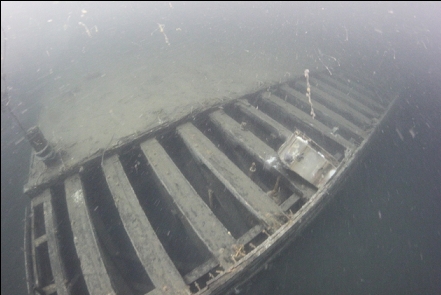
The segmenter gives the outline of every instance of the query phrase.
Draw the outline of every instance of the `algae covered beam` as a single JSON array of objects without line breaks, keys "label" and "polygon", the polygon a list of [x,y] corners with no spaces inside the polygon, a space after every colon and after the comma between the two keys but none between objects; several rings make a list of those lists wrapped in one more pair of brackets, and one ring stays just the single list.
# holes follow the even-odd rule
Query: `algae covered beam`
[{"label": "algae covered beam", "polygon": [[196,160],[204,164],[225,186],[244,207],[259,220],[273,227],[277,227],[281,224],[280,220],[284,218],[284,215],[280,208],[245,174],[232,162],[200,131],[192,123],[186,123],[177,128],[178,133]]},{"label": "algae covered beam", "polygon": [[119,213],[121,220],[142,265],[156,288],[169,290],[176,295],[184,289],[186,285],[171,259],[168,255],[144,212],[124,170],[118,156],[115,155],[104,160],[102,167],[112,196]]},{"label": "algae covered beam", "polygon": [[107,267],[107,260],[102,250],[90,215],[86,203],[83,187],[79,175],[75,174],[65,180],[65,186],[67,205],[73,233],[75,246],[81,265],[82,272],[89,292],[91,294],[116,294],[117,292],[113,286],[112,277]]},{"label": "algae covered beam", "polygon": [[175,164],[161,145],[156,139],[151,139],[141,144],[141,148],[157,177],[157,180],[166,192],[167,197],[170,197],[170,203],[174,204],[181,213],[183,218],[183,223],[188,226],[190,231],[195,232],[198,237],[208,248],[212,254],[218,258],[222,265],[226,266],[229,263],[221,258],[219,253],[223,253],[235,243],[233,237],[229,234],[227,230],[197,193]]}]

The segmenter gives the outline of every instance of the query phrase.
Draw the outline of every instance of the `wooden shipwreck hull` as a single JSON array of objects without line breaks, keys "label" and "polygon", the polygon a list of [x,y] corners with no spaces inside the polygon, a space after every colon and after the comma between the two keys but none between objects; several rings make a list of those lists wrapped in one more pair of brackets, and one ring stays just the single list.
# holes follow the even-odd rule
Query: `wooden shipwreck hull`
[{"label": "wooden shipwreck hull", "polygon": [[[45,176],[45,171],[33,173],[25,190],[31,199],[30,211],[26,212],[25,251],[29,293],[56,294],[227,294],[242,284],[266,265],[300,233],[331,199],[365,152],[397,97],[389,88],[379,82],[372,88],[371,81],[348,74],[311,74],[309,88],[304,77],[274,86],[231,102],[189,116],[164,128],[134,136],[50,177]],[[305,95],[309,90],[312,94],[312,106]]]}]

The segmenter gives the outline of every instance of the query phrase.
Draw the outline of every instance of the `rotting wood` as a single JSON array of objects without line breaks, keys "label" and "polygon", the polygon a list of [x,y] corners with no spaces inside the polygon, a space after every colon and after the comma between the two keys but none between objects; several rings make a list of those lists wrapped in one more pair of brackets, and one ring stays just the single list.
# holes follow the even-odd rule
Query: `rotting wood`
[{"label": "rotting wood", "polygon": [[370,118],[375,117],[379,117],[380,113],[373,110],[367,106],[356,100],[353,96],[360,93],[353,92],[351,97],[340,90],[335,88],[333,85],[329,85],[326,81],[316,80],[318,79],[313,79],[314,84],[321,90],[331,95],[336,98],[341,100],[341,101],[362,114]]},{"label": "rotting wood", "polygon": [[[38,216],[36,211],[37,206],[41,206],[44,201],[46,196],[42,195],[39,195],[31,201],[31,225],[30,232],[31,252],[32,266],[34,274],[39,274],[39,267],[37,260],[37,248],[41,243],[46,241],[46,235],[42,234],[41,236],[37,236],[36,229],[37,223],[44,222],[43,220],[36,220],[45,216]],[[33,285],[40,288],[40,279],[39,275],[35,275],[34,278]]]},{"label": "rotting wood", "polygon": [[378,92],[374,89],[368,89],[368,85],[365,84],[367,81],[370,86],[369,88],[373,86],[381,92],[387,92],[388,86],[386,82],[386,84],[381,80],[371,81],[372,77],[363,75],[363,79],[365,83],[361,83],[360,77],[358,73],[351,72],[350,76],[343,75],[340,73],[335,76],[335,80],[349,86],[354,89],[358,92],[363,94],[373,99],[378,105],[382,107],[382,111],[386,109],[390,101],[381,97],[377,96]]},{"label": "rotting wood", "polygon": [[264,230],[262,226],[262,225],[259,224],[250,229],[248,232],[243,235],[238,239],[237,238],[236,244],[243,244],[243,245],[247,244],[259,234]]},{"label": "rotting wood", "polygon": [[217,149],[211,141],[202,134],[195,126],[190,123],[186,123],[176,129],[186,145],[195,158],[204,163],[212,172],[245,207],[251,213],[258,219],[267,224],[272,228],[277,228],[281,225],[279,220],[283,219],[283,214],[279,207],[255,184],[236,166],[222,153]]},{"label": "rotting wood", "polygon": [[[331,129],[319,121],[314,119],[309,115],[300,110],[282,99],[272,94],[265,93],[261,95],[262,102],[266,103],[275,108],[288,119],[294,122],[299,126],[303,126],[304,130],[301,130],[305,133],[310,135],[309,136],[320,144],[321,137],[325,137],[327,140],[335,143],[346,149],[354,149],[354,144],[341,137],[333,135],[333,133]],[[315,135],[310,133],[314,133],[313,128],[315,131]]]},{"label": "rotting wood", "polygon": [[269,116],[253,107],[247,102],[242,100],[235,103],[239,110],[251,118],[253,118],[259,124],[263,125],[270,133],[275,134],[282,140],[285,140],[293,133],[285,127]]},{"label": "rotting wood", "polygon": [[175,294],[185,294],[186,285],[177,269],[168,255],[147,218],[126,175],[117,155],[104,159],[103,170],[112,196],[119,213],[122,222],[141,263],[155,287],[161,289],[165,287],[171,292]]},{"label": "rotting wood", "polygon": [[[344,117],[353,121],[357,122],[363,126],[367,126],[371,125],[372,120],[346,104],[340,100],[314,86],[314,90],[313,90],[315,101],[319,101],[323,104],[328,108],[333,110],[335,112],[340,114]],[[305,89],[306,86],[304,82],[299,81],[294,85],[296,85],[295,89],[299,88],[299,90]]]},{"label": "rotting wood", "polygon": [[225,267],[230,264],[224,257],[228,257],[229,249],[234,242],[234,240],[227,230],[200,197],[190,184],[185,178],[160,144],[156,139],[151,139],[141,144],[141,148],[161,184],[165,189],[171,198],[171,203],[175,204],[185,218],[183,224],[189,224],[191,228],[210,250],[213,255],[218,258],[222,265]]},{"label": "rotting wood", "polygon": [[70,294],[66,284],[68,281],[67,276],[65,270],[65,265],[63,265],[58,238],[56,233],[57,229],[57,223],[52,204],[51,200],[52,198],[51,192],[47,188],[43,193],[46,197],[43,206],[44,206],[45,220],[46,236],[47,234],[49,257],[53,275],[56,287],[57,294],[63,295]]},{"label": "rotting wood", "polygon": [[[334,127],[342,128],[354,135],[359,139],[360,143],[367,135],[366,131],[362,130],[361,128],[340,115],[334,112],[323,105],[319,102],[315,100],[314,105],[317,115],[318,120],[324,119],[333,123]],[[290,87],[286,84],[280,86],[280,90],[286,94],[288,99],[293,100],[297,103],[306,105],[307,104],[304,99],[302,94],[296,90]]]},{"label": "rotting wood", "polygon": [[79,258],[84,278],[90,294],[118,294],[113,286],[112,281],[105,264],[105,260],[99,244],[96,232],[89,214],[84,195],[84,192],[80,178],[77,174],[66,179],[65,186],[67,204],[74,240],[75,247]]},{"label": "rotting wood", "polygon": [[287,211],[292,207],[295,205],[301,200],[297,195],[293,194],[280,205],[283,211]]},{"label": "rotting wood", "polygon": [[34,239],[34,244],[35,248],[37,248],[42,244],[47,242],[47,236],[48,235],[44,234],[40,236],[39,237]]},{"label": "rotting wood", "polygon": [[26,282],[28,293],[31,294],[34,282],[34,274],[32,262],[33,260],[32,255],[33,251],[31,249],[31,219],[29,216],[29,211],[28,207],[25,208],[24,229],[24,258],[26,274]]},{"label": "rotting wood", "polygon": [[201,265],[197,267],[190,272],[185,275],[184,277],[184,281],[188,284],[189,284],[195,281],[219,265],[217,259],[211,258]]},{"label": "rotting wood", "polygon": [[238,123],[220,110],[212,113],[209,116],[213,123],[220,128],[227,139],[229,141],[239,145],[244,149],[264,166],[267,166],[274,175],[283,175],[285,183],[288,183],[291,190],[301,197],[303,196],[303,191],[298,188],[298,184],[294,183],[292,179],[282,167],[278,163],[278,156],[276,152],[251,133],[241,129]]}]

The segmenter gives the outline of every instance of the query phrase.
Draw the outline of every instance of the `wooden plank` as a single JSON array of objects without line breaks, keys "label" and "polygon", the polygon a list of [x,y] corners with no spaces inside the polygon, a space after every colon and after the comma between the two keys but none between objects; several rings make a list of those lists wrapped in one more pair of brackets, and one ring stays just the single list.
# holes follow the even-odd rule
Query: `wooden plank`
[{"label": "wooden plank", "polygon": [[355,91],[353,91],[354,93],[345,93],[331,85],[330,85],[323,81],[316,79],[311,79],[311,83],[316,87],[326,93],[339,100],[343,103],[349,106],[360,113],[369,118],[377,118],[381,115],[381,111],[374,110],[363,104],[354,95]]},{"label": "wooden plank", "polygon": [[236,104],[240,111],[257,122],[257,124],[264,126],[266,130],[269,130],[269,132],[276,135],[283,140],[286,140],[292,133],[292,132],[275,120],[269,116],[253,107],[247,102],[243,100],[239,100]]},{"label": "wooden plank", "polygon": [[287,211],[294,205],[298,202],[300,201],[300,199],[297,195],[293,194],[280,205],[281,206],[282,210]]},{"label": "wooden plank", "polygon": [[278,156],[277,152],[263,142],[256,136],[252,133],[241,129],[240,124],[220,110],[218,110],[210,114],[209,116],[212,122],[218,127],[228,140],[236,145],[240,145],[245,151],[251,155],[264,166],[268,166],[270,170],[277,176],[281,175],[284,179],[286,183],[288,183],[291,190],[301,197],[303,193],[292,180],[292,178],[287,173],[285,169],[283,169],[278,160]]},{"label": "wooden plank", "polygon": [[326,92],[343,101],[350,106],[366,116],[370,118],[374,117],[378,118],[381,114],[383,112],[383,108],[378,104],[368,98],[361,98],[362,94],[354,89],[347,90],[342,87],[338,87],[338,84],[334,83],[331,84],[327,79],[320,79],[312,78],[311,83]]},{"label": "wooden plank", "polygon": [[213,258],[211,258],[185,275],[184,279],[187,284],[190,284],[209,272],[209,271],[213,269],[219,265],[217,259]]},{"label": "wooden plank", "polygon": [[[357,137],[363,139],[367,137],[367,133],[359,127],[333,111],[326,107],[318,101],[314,101],[313,106],[319,120],[321,116],[322,117],[332,123],[336,127],[346,130]],[[310,106],[305,95],[290,87],[286,83],[279,88],[291,99],[294,99],[297,103]]]},{"label": "wooden plank", "polygon": [[[353,71],[350,74],[346,73],[339,73],[335,75],[335,78],[345,84],[349,83],[351,88],[354,88],[357,92],[362,93],[369,97],[373,99],[380,105],[385,109],[390,102],[386,99],[377,95],[379,91],[381,93],[386,92],[387,87],[383,83],[378,81],[374,82],[371,75],[365,76],[363,73],[364,78],[360,78],[359,73],[358,74]],[[375,83],[377,91],[372,90],[367,88],[368,85],[373,85]],[[360,82],[363,81],[363,83]]]},{"label": "wooden plank", "polygon": [[39,247],[42,244],[46,242],[47,242],[47,236],[48,235],[44,234],[38,237],[39,238],[34,239],[34,245],[35,247]]},{"label": "wooden plank", "polygon": [[65,180],[65,186],[67,205],[73,233],[75,247],[80,261],[82,272],[84,278],[90,294],[118,294],[112,285],[112,281],[104,263],[105,259],[100,248],[97,236],[86,204],[82,184],[79,175],[75,174]]},{"label": "wooden plank", "polygon": [[213,255],[218,258],[223,266],[227,266],[230,263],[222,258],[226,256],[220,253],[227,254],[227,250],[234,244],[234,240],[227,230],[197,193],[172,160],[164,149],[156,139],[152,139],[142,143],[141,148],[163,188],[166,190],[171,199],[171,203],[175,204],[180,213],[185,217],[184,224],[189,224],[201,241],[203,241]]},{"label": "wooden plank", "polygon": [[[302,126],[309,128],[313,128],[321,135],[345,148],[352,150],[355,148],[354,144],[348,141],[340,136],[335,136],[330,128],[325,125],[317,120],[313,119],[310,115],[305,113],[291,104],[276,96],[272,94],[265,93],[261,96],[263,101],[276,107],[279,111],[287,116],[293,121]],[[317,142],[319,142],[318,137],[313,135],[308,132],[304,132],[310,137]]]},{"label": "wooden plank", "polygon": [[[37,221],[37,216],[36,210],[37,206],[41,205],[44,201],[45,196],[40,195],[31,200],[31,226],[30,230],[31,238],[31,249],[32,269],[34,276],[34,280],[33,285],[40,287],[40,283],[41,275],[39,271],[39,266],[37,260],[37,253],[36,249],[42,242],[46,241],[46,235],[44,234],[41,236],[37,236],[36,230],[36,224],[42,220]],[[43,216],[44,219],[44,213]],[[42,239],[43,236],[43,241]]]},{"label": "wooden plank", "polygon": [[54,278],[57,294],[63,295],[66,294],[70,294],[70,292],[66,285],[69,281],[67,277],[61,256],[60,251],[60,245],[58,244],[57,229],[57,222],[55,219],[54,210],[52,206],[52,196],[50,191],[51,190],[47,189],[41,194],[45,196],[45,202],[43,203],[44,213],[44,223],[46,228],[47,242],[48,244],[49,258],[51,265],[52,273]]},{"label": "wooden plank", "polygon": [[238,201],[242,203],[246,209],[258,219],[263,222],[274,228],[280,226],[280,220],[284,218],[284,214],[276,204],[253,182],[233,163],[229,160],[227,156],[220,152],[211,141],[202,134],[195,126],[190,123],[186,123],[177,128],[178,133],[192,154],[198,161],[203,163],[226,187]]},{"label": "wooden plank", "polygon": [[[340,100],[316,87],[312,87],[311,91],[312,95],[312,101],[319,101],[323,104],[328,108],[333,110],[335,112],[340,114],[344,117],[352,121],[357,122],[363,126],[371,126],[373,121],[369,118]],[[302,81],[296,82],[296,87],[299,86],[306,90],[306,83]]]},{"label": "wooden plank", "polygon": [[132,187],[131,186],[117,155],[104,159],[102,167],[111,193],[123,224],[141,263],[145,269],[155,287],[159,289],[165,288],[176,294],[180,294],[186,287],[182,277],[169,257],[146,216]]},{"label": "wooden plank", "polygon": [[28,293],[29,294],[31,294],[34,282],[34,277],[35,273],[33,271],[32,261],[33,261],[32,257],[31,234],[31,219],[28,212],[28,207],[25,208],[24,229],[24,257],[26,277],[26,282]]},{"label": "wooden plank", "polygon": [[243,235],[238,239],[237,238],[236,244],[241,245],[245,245],[248,243],[258,235],[264,230],[261,225],[257,225],[255,226],[249,230]]},{"label": "wooden plank", "polygon": [[346,95],[350,97],[355,97],[353,98],[358,100],[373,111],[377,113],[384,113],[384,107],[377,102],[372,97],[365,94],[359,91],[356,86],[352,82],[351,86],[350,86],[341,82],[341,80],[337,77],[330,77],[325,74],[318,74],[317,78],[327,83],[331,86],[339,90]]},{"label": "wooden plank", "polygon": [[264,163],[272,158],[277,158],[277,153],[270,147],[263,142],[256,136],[252,133],[241,129],[240,124],[220,110],[214,112],[209,115],[210,119],[221,131],[227,138],[230,141],[243,147],[246,151],[260,162]]},{"label": "wooden plank", "polygon": [[[53,294],[57,292],[58,291],[57,288],[56,284],[52,283],[53,284],[50,284],[40,289],[42,289],[44,293],[45,294]],[[58,293],[56,294],[58,295]]]}]

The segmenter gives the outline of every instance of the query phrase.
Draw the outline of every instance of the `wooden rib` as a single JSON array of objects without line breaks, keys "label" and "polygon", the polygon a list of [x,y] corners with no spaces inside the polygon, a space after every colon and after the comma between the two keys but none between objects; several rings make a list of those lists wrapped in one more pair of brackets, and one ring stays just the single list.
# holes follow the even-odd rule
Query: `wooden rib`
[{"label": "wooden rib", "polygon": [[181,276],[170,258],[167,254],[164,248],[147,218],[126,175],[117,155],[108,158],[103,161],[103,169],[106,179],[108,185],[117,208],[122,222],[138,256],[142,264],[155,287],[161,289],[165,288],[174,293],[182,292],[185,288],[185,284]]},{"label": "wooden rib", "polygon": [[51,267],[56,287],[57,294],[71,294],[66,285],[68,281],[64,266],[62,260],[60,252],[60,248],[58,240],[56,233],[57,229],[57,223],[52,204],[51,200],[52,196],[50,190],[46,189],[43,193],[45,200],[43,205],[44,207],[44,215],[46,232],[48,243],[48,249]]},{"label": "wooden rib", "polygon": [[[314,100],[313,105],[314,109],[317,114],[317,116],[321,116],[325,118],[333,124],[348,131],[352,134],[363,139],[367,137],[367,133],[359,127],[353,123],[349,121],[340,115],[334,112],[319,102]],[[305,95],[292,88],[285,84],[280,87],[283,92],[287,94],[292,99],[296,100],[297,103],[304,105],[308,104],[307,100],[305,99]]]},{"label": "wooden rib", "polygon": [[[53,294],[57,292],[58,292],[56,284],[52,283],[53,284],[50,284],[41,288],[45,294]],[[56,294],[58,295],[58,293]]]},{"label": "wooden rib", "polygon": [[376,117],[377,118],[381,115],[382,109],[377,107],[373,104],[368,101],[364,101],[360,96],[361,94],[354,89],[350,90],[345,90],[340,88],[336,85],[330,83],[326,80],[312,78],[310,82],[314,85],[317,85],[318,88],[338,99],[364,115],[370,118]]},{"label": "wooden rib", "polygon": [[35,239],[34,240],[34,246],[36,247],[38,247],[42,244],[46,242],[47,242],[47,236],[48,235],[44,234],[39,237]]},{"label": "wooden rib", "polygon": [[84,278],[90,294],[114,294],[118,293],[113,288],[111,279],[104,263],[105,259],[99,245],[98,239],[85,201],[83,187],[79,175],[75,174],[65,180],[65,186],[67,205],[73,233],[75,247],[79,258],[82,271]]},{"label": "wooden rib", "polygon": [[[371,98],[384,109],[386,108],[388,104],[387,99],[386,101],[381,97],[378,96],[375,91],[366,87],[365,83],[361,83],[360,81],[367,82],[371,85],[373,85],[372,77],[365,77],[361,79],[356,73],[353,72],[348,75],[341,73],[335,75],[335,78],[339,80],[341,83],[345,84],[349,83],[351,88],[354,88],[357,92],[362,93],[367,96]],[[380,92],[384,92],[385,85],[379,81],[375,82],[377,88]]]},{"label": "wooden rib", "polygon": [[285,140],[293,133],[269,116],[253,107],[247,102],[243,100],[239,100],[236,104],[240,111],[257,122],[259,124],[263,126],[272,133],[276,135],[283,140]]},{"label": "wooden rib", "polygon": [[370,118],[375,117],[379,117],[380,112],[374,110],[359,101],[363,101],[360,97],[361,94],[353,90],[350,96],[346,93],[345,93],[331,84],[327,81],[328,80],[324,81],[312,78],[311,83],[320,89],[347,104],[352,108],[356,110],[366,116]]},{"label": "wooden rib", "polygon": [[378,103],[371,97],[365,94],[358,90],[358,88],[354,85],[349,86],[341,82],[340,79],[334,77],[332,78],[324,74],[319,74],[317,78],[327,83],[331,86],[339,90],[346,95],[355,97],[353,99],[359,99],[361,103],[368,107],[377,113],[381,113],[384,112],[384,107]]},{"label": "wooden rib", "polygon": [[207,246],[211,253],[221,261],[222,265],[226,267],[227,261],[222,261],[220,253],[229,248],[234,244],[234,240],[232,236],[228,234],[228,230],[223,225],[215,216],[211,210],[197,193],[172,160],[164,149],[156,139],[152,139],[142,143],[141,148],[145,155],[162,187],[166,190],[171,199],[171,203],[175,204],[177,208],[185,218],[183,224],[189,224],[198,237]]},{"label": "wooden rib", "polygon": [[[363,126],[371,126],[371,119],[359,112],[340,100],[329,94],[321,90],[316,87],[312,87],[311,91],[312,95],[312,101],[319,101],[323,104],[328,108],[333,110],[334,112],[338,113],[352,121],[357,122]],[[306,90],[306,82],[300,81],[295,84]]]},{"label": "wooden rib", "polygon": [[[240,128],[240,124],[220,110],[214,112],[209,115],[211,120],[220,130],[224,134],[228,141],[240,146],[248,153],[263,165],[269,165],[265,163],[271,159],[278,159],[277,152],[263,142],[251,132],[245,131]],[[281,175],[289,185],[290,189],[300,196],[303,196],[303,192],[292,182],[291,177],[287,174],[285,169],[281,168],[281,165],[271,165],[270,169],[276,176]],[[277,164],[275,160],[273,164]]]},{"label": "wooden rib", "polygon": [[188,284],[190,284],[209,272],[209,271],[213,269],[219,265],[217,259],[213,258],[211,258],[185,275],[184,277],[184,281]]},{"label": "wooden rib", "polygon": [[28,212],[28,207],[25,208],[24,231],[24,257],[26,276],[26,283],[29,295],[30,294],[31,294],[33,286],[35,273],[33,271],[33,262],[32,255],[33,251],[31,249],[31,231],[30,233],[31,227],[31,219]]},{"label": "wooden rib", "polygon": [[287,211],[294,205],[301,200],[297,195],[293,194],[280,205],[283,211]]},{"label": "wooden rib", "polygon": [[[332,130],[328,127],[322,123],[314,119],[309,115],[305,113],[296,107],[280,98],[272,94],[265,93],[261,95],[263,101],[270,104],[274,106],[282,113],[289,117],[291,121],[293,121],[302,126],[306,126],[308,128],[313,128],[319,133],[328,139],[338,144],[343,147],[350,149],[354,149],[354,144],[339,136],[334,136]],[[314,138],[311,133],[310,137],[317,142],[320,142]]]},{"label": "wooden rib", "polygon": [[[32,265],[34,277],[34,282],[35,286],[40,286],[40,276],[38,268],[36,248],[42,243],[38,239],[42,237],[37,237],[36,234],[36,230],[35,226],[37,221],[36,220],[36,216],[35,209],[36,207],[44,202],[44,196],[39,195],[31,200],[31,229],[30,227],[31,233],[31,251]],[[46,240],[46,236],[45,234],[41,235],[44,237],[44,241]]]},{"label": "wooden rib", "polygon": [[220,152],[211,141],[202,134],[195,126],[190,123],[186,123],[178,127],[177,131],[192,154],[198,161],[203,163],[226,187],[238,201],[242,203],[247,210],[262,222],[274,227],[276,222],[284,217],[283,213],[277,205],[253,182],[234,164],[229,160],[227,156]]},{"label": "wooden rib", "polygon": [[245,245],[255,238],[255,237],[261,233],[263,229],[261,225],[257,225],[255,226],[249,230],[243,235],[238,239],[237,238],[236,244],[241,245]]}]

